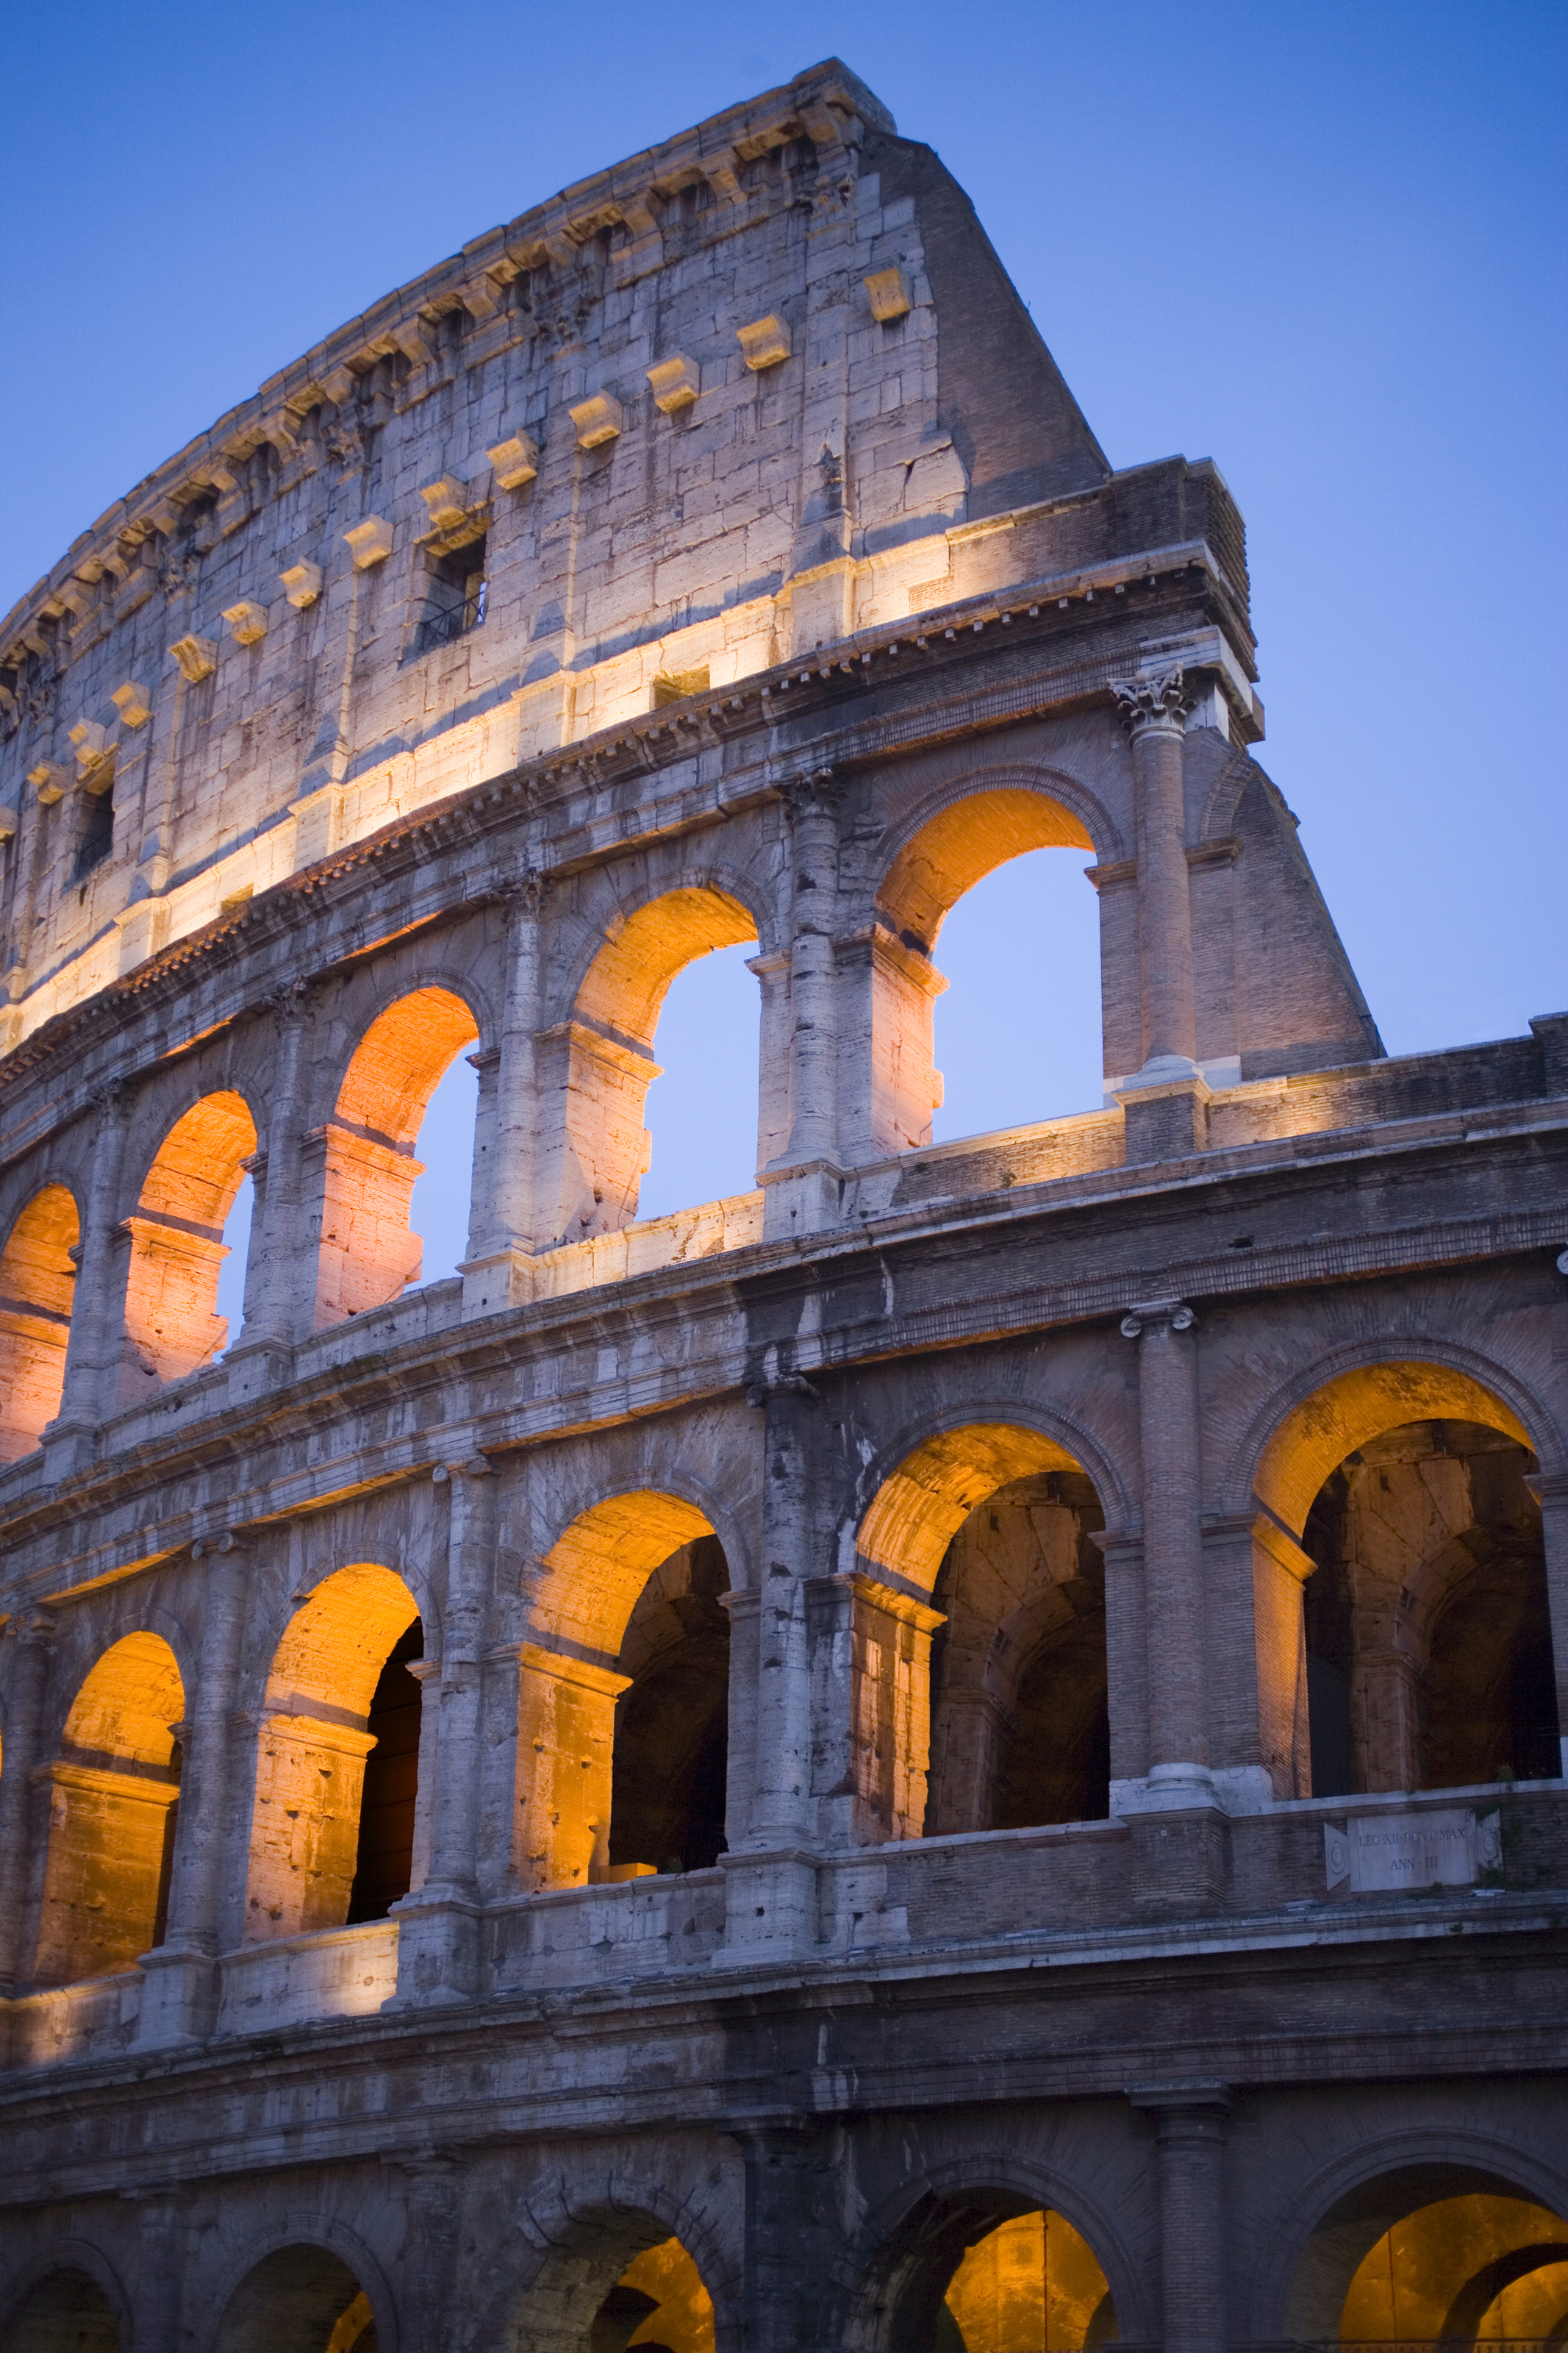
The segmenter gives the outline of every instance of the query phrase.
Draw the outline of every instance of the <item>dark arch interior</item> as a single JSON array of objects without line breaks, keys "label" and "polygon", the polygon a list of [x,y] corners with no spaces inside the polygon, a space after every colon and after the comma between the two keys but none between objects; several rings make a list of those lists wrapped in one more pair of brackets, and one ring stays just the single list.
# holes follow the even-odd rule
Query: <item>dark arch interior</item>
[{"label": "dark arch interior", "polygon": [[320,2246],[294,2245],[278,2250],[255,2267],[230,2299],[215,2343],[215,2353],[377,2353],[376,2332],[369,2304],[353,2271],[338,2256]]},{"label": "dark arch interior", "polygon": [[616,1702],[610,1841],[611,1867],[650,1866],[660,1872],[709,1869],[725,1848],[730,1621],[719,1598],[730,1589],[727,1564],[719,1538],[707,1535],[684,1546],[650,1577],[632,1612],[617,1663],[633,1681]]},{"label": "dark arch interior", "polygon": [[1110,1747],[1103,1557],[1094,1539],[1105,1524],[1093,1482],[1081,1472],[1054,1471],[1006,1483],[971,1513],[948,1548],[933,1591],[933,1606],[945,1615],[931,1646],[931,1756],[925,1828],[928,1835],[1100,1819],[1109,1813]]},{"label": "dark arch interior", "polygon": [[1559,1777],[1562,1761],[1541,1511],[1525,1482],[1535,1459],[1513,1440],[1479,1423],[1426,1419],[1391,1430],[1351,1453],[1319,1491],[1303,1532],[1303,1547],[1316,1565],[1303,1595],[1313,1793],[1321,1796]]},{"label": "dark arch interior", "polygon": [[347,1915],[348,1925],[384,1917],[394,1904],[408,1893],[411,1886],[421,1712],[421,1686],[408,1666],[423,1658],[423,1620],[416,1617],[394,1648],[381,1673],[372,1701],[366,1727],[377,1743],[366,1759],[356,1864]]},{"label": "dark arch interior", "polygon": [[0,2330],[0,2353],[120,2353],[121,2338],[112,2306],[96,2282],[86,2273],[72,2269],[52,2273],[34,2285]]}]

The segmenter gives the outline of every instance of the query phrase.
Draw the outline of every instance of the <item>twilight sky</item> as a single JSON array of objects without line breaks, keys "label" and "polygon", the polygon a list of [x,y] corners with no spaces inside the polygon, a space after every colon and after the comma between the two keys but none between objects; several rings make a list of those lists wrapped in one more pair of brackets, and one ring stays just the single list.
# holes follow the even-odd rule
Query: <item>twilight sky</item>
[{"label": "twilight sky", "polygon": [[[1247,517],[1268,737],[1258,754],[1282,789],[1391,1052],[1509,1034],[1568,1002],[1564,712],[1568,12],[1560,0],[1100,0],[748,7],[690,0],[673,11],[341,0],[331,11],[278,0],[262,14],[163,0],[12,0],[0,178],[11,347],[0,377],[0,607],[22,593],[114,499],[283,364],[383,292],[557,189],[835,52],[962,181],[1114,465],[1180,452],[1217,460]],[[1096,1101],[1093,902],[1078,858],[1040,852],[972,892],[942,934],[939,1055],[949,1082],[939,1137],[1041,1116]],[[750,1184],[746,1091],[734,1058],[754,1053],[754,987],[731,951],[678,982],[659,1039],[645,1215]],[[416,1210],[432,1276],[461,1249]]]}]

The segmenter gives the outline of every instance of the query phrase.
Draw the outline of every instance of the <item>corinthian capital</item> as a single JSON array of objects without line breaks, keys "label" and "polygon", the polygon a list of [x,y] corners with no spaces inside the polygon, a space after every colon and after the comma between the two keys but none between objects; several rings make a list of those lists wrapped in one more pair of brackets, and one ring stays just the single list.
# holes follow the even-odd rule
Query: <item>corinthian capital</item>
[{"label": "corinthian capital", "polygon": [[1119,707],[1119,716],[1133,739],[1153,727],[1179,733],[1182,727],[1186,701],[1182,667],[1178,664],[1153,675],[1110,682]]}]

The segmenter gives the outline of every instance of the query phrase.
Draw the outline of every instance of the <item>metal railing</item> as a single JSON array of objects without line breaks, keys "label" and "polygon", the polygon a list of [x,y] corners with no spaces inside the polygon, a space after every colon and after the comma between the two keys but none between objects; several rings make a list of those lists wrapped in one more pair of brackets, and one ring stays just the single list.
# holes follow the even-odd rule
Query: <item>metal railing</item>
[{"label": "metal railing", "polygon": [[450,643],[479,626],[484,621],[487,601],[488,581],[481,581],[475,594],[459,598],[442,611],[426,615],[420,627],[419,652],[426,652]]}]

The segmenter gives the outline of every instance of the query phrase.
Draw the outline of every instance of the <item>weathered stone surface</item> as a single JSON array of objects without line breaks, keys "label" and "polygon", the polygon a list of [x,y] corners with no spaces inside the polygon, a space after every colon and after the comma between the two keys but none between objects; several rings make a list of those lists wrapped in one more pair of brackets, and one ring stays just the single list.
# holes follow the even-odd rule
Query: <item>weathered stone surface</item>
[{"label": "weathered stone surface", "polygon": [[[1178,2348],[1332,2338],[1378,2234],[1443,2193],[1526,2213],[1568,2212],[1559,1996],[1568,1924],[1568,1350],[1563,1342],[1568,1016],[1491,1045],[1387,1060],[1278,792],[1263,770],[1242,520],[1209,460],[1111,470],[949,174],[834,60],[498,228],[287,369],[89,533],[0,632],[8,1002],[0,1062],[0,2342],[180,2348],[891,2348],[1006,2326],[1045,2248],[1063,2250],[1053,2328]],[[960,896],[1004,860],[1051,843],[1082,855],[1101,918],[1105,1107],[997,1135],[931,1144],[939,930]],[[661,1003],[694,956],[751,942],[763,1044],[755,1190],[639,1221]],[[479,1075],[471,1203],[460,1276],[425,1287],[410,1211],[425,1107],[458,1053]],[[256,1203],[238,1329],[216,1314],[225,1221],[247,1171]],[[1439,1858],[1419,1887],[1375,1858]]]}]

